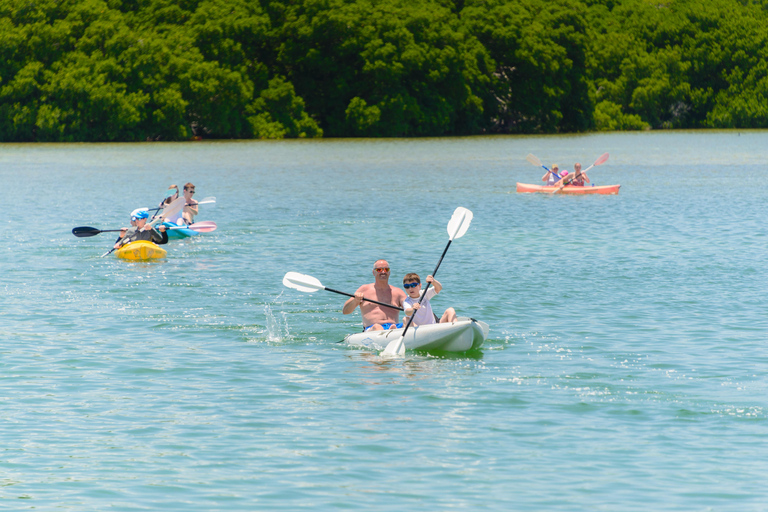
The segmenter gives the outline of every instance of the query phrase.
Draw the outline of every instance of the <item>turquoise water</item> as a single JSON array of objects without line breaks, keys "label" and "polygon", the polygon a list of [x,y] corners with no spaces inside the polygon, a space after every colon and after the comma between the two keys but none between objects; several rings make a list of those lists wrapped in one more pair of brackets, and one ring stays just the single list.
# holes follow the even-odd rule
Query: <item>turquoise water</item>
[{"label": "turquoise water", "polygon": [[[1,423],[0,508],[11,510],[143,510],[230,511],[323,509],[587,511],[602,510],[768,510],[768,482],[766,190],[759,181],[768,158],[768,131],[745,132],[677,132],[545,137],[103,145],[0,145],[0,175],[5,183],[0,334]],[[305,294],[280,285],[288,270],[312,275],[331,288],[351,292],[370,279],[373,261],[388,258],[396,285],[406,272],[431,273],[447,241],[446,223],[458,205],[475,213],[469,232],[452,244],[437,274],[445,289],[432,303],[437,312],[449,307],[490,324],[490,337],[480,352],[452,356],[410,353],[402,360],[383,360],[377,354],[335,343],[360,327],[359,314],[341,315],[343,297],[326,291]],[[131,209],[158,204],[168,185],[194,181],[199,197],[216,196],[216,207],[202,207],[198,220],[215,220],[218,231],[169,244],[166,261],[135,264],[101,256],[114,242],[113,232],[80,239],[71,235],[73,226],[124,227]],[[525,161],[527,153],[569,169],[576,159],[586,166],[607,150],[611,159],[588,173],[595,184],[622,184],[619,196],[551,196],[515,193],[515,182],[537,183],[544,172]]]}]

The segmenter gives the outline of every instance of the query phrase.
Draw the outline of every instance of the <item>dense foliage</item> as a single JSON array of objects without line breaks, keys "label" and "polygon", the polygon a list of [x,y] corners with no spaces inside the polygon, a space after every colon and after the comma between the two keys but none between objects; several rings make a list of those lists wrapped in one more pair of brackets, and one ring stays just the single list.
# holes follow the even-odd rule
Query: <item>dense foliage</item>
[{"label": "dense foliage", "polygon": [[0,141],[100,141],[179,140],[195,136],[211,138],[264,138],[342,136],[413,136],[495,133],[544,133],[604,130],[722,127],[768,127],[768,1],[757,0],[0,0]]}]

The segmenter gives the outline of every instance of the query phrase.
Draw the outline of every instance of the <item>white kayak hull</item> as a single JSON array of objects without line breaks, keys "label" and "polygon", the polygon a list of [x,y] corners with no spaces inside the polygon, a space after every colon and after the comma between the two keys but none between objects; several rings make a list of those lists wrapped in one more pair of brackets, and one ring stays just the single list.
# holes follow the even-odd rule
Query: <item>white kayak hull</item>
[{"label": "white kayak hull", "polygon": [[[406,333],[404,341],[406,350],[464,352],[479,348],[488,336],[489,326],[483,322],[461,316],[454,323],[443,323],[418,326],[411,326]],[[383,350],[389,343],[402,335],[403,329],[392,329],[384,331],[369,331],[347,335],[344,341],[347,345],[364,347],[376,350]]]}]

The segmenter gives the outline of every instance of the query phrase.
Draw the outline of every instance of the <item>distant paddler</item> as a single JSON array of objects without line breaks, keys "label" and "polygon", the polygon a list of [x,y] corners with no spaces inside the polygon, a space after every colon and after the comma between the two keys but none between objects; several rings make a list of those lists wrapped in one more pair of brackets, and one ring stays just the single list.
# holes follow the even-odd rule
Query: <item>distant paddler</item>
[{"label": "distant paddler", "polygon": [[585,186],[585,183],[591,183],[586,173],[586,170],[582,172],[582,167],[580,163],[574,163],[574,173],[575,175],[573,179],[570,183],[570,185],[575,186]]},{"label": "distant paddler", "polygon": [[[553,164],[551,170],[547,168],[547,171],[543,177],[542,176],[542,181],[546,181],[547,186],[555,185],[553,184],[558,181],[563,177],[559,173],[559,168],[558,164]],[[564,173],[567,174],[567,171]]]},{"label": "distant paddler", "polygon": [[188,225],[194,223],[194,218],[198,213],[198,202],[192,197],[195,193],[195,185],[189,182],[184,185],[184,192],[185,204],[182,215],[184,222]]}]

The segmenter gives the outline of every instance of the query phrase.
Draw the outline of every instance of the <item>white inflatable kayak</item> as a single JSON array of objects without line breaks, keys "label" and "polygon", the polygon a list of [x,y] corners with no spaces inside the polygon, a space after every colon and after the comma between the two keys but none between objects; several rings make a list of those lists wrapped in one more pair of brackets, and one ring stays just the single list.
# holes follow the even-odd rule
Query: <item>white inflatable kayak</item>
[{"label": "white inflatable kayak", "polygon": [[[463,352],[479,348],[487,338],[489,330],[489,326],[483,322],[460,316],[455,322],[434,324],[419,326],[411,326],[406,333],[404,343],[407,350]],[[369,331],[347,335],[343,341],[349,345],[366,347],[377,350],[383,350],[392,341],[402,335],[403,329],[393,329],[384,331]]]}]

